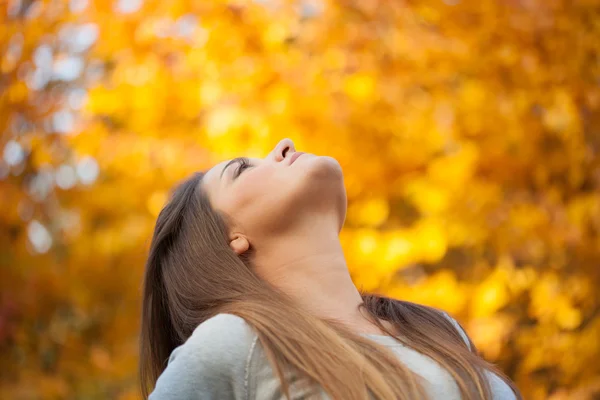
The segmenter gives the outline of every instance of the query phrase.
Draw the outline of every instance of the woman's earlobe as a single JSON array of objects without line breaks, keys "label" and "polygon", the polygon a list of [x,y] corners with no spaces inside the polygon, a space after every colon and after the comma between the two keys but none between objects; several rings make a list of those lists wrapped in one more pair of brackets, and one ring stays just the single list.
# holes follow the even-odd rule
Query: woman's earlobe
[{"label": "woman's earlobe", "polygon": [[237,235],[239,236],[236,236],[231,240],[229,244],[232,249],[236,254],[240,255],[249,250],[250,244],[246,237],[241,235]]}]

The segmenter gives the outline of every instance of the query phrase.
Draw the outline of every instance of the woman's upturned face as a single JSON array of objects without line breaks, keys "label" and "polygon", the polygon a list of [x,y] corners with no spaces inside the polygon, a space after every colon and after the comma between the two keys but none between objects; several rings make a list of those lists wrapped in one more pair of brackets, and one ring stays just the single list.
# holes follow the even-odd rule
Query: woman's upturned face
[{"label": "woman's upturned face", "polygon": [[281,234],[316,221],[315,218],[326,218],[331,217],[337,220],[341,229],[346,213],[346,195],[341,167],[335,158],[297,152],[292,141],[283,138],[265,158],[248,158],[247,165],[240,159],[227,160],[218,164],[209,170],[202,181],[202,185],[210,200],[212,207],[228,215],[235,226],[231,227],[254,241],[270,235]]}]

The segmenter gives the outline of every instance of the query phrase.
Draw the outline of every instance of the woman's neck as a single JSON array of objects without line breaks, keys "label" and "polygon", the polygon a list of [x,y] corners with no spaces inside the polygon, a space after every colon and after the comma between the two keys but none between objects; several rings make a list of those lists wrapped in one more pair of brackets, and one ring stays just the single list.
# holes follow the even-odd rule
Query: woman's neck
[{"label": "woman's neck", "polygon": [[358,307],[363,303],[362,297],[352,280],[346,262],[338,235],[319,235],[314,232],[309,236],[304,235],[300,244],[297,236],[292,240],[282,240],[270,247],[270,252],[257,252],[257,256],[254,262],[258,274],[269,283],[287,295],[302,308],[320,318],[337,320],[353,331],[360,334],[385,334],[366,317]]}]

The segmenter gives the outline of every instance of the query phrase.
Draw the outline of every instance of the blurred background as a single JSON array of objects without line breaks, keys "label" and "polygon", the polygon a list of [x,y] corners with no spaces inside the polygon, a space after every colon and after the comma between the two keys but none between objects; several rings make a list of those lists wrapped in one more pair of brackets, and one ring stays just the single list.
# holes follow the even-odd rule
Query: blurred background
[{"label": "blurred background", "polygon": [[462,322],[482,354],[515,380],[527,399],[600,399],[600,23],[599,0],[198,0],[3,0],[0,11],[0,399],[138,399],[136,370],[141,278],[153,224],[172,187],[178,180],[232,156],[264,157],[281,138],[291,137],[298,150],[335,157],[344,168],[349,207],[342,239],[355,282],[364,289],[442,308]]}]

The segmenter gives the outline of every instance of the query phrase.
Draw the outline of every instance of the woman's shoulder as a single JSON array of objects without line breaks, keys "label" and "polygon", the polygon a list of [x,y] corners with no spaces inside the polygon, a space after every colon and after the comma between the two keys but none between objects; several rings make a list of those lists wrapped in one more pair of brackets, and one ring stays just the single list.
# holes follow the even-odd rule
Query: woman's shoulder
[{"label": "woman's shoulder", "polygon": [[219,336],[223,334],[222,339],[233,339],[253,336],[254,333],[247,322],[243,318],[236,315],[224,313],[220,313],[206,320],[197,326],[191,337],[204,337],[202,338],[214,337],[215,334]]},{"label": "woman's shoulder", "polygon": [[247,358],[255,344],[257,337],[249,325],[243,318],[230,314],[217,314],[198,325],[191,335],[184,343],[173,350],[168,361],[168,365],[183,364],[196,368],[209,369],[215,372],[223,371],[228,373],[235,372],[243,373]]},{"label": "woman's shoulder", "polygon": [[247,322],[242,318],[235,315],[222,313],[214,316],[206,320],[198,325],[190,337],[184,344],[173,351],[172,358],[182,352],[190,353],[201,354],[203,359],[213,359],[221,363],[229,361],[233,362],[245,358],[256,339],[256,335]]},{"label": "woman's shoulder", "polygon": [[226,398],[237,399],[246,398],[248,365],[253,348],[256,342],[256,336],[248,324],[240,317],[229,314],[218,314],[200,324],[183,344],[173,350],[169,358],[167,366],[157,381],[155,389],[150,396],[151,400],[180,398],[193,399],[201,398],[206,393],[216,396],[208,398]]}]

